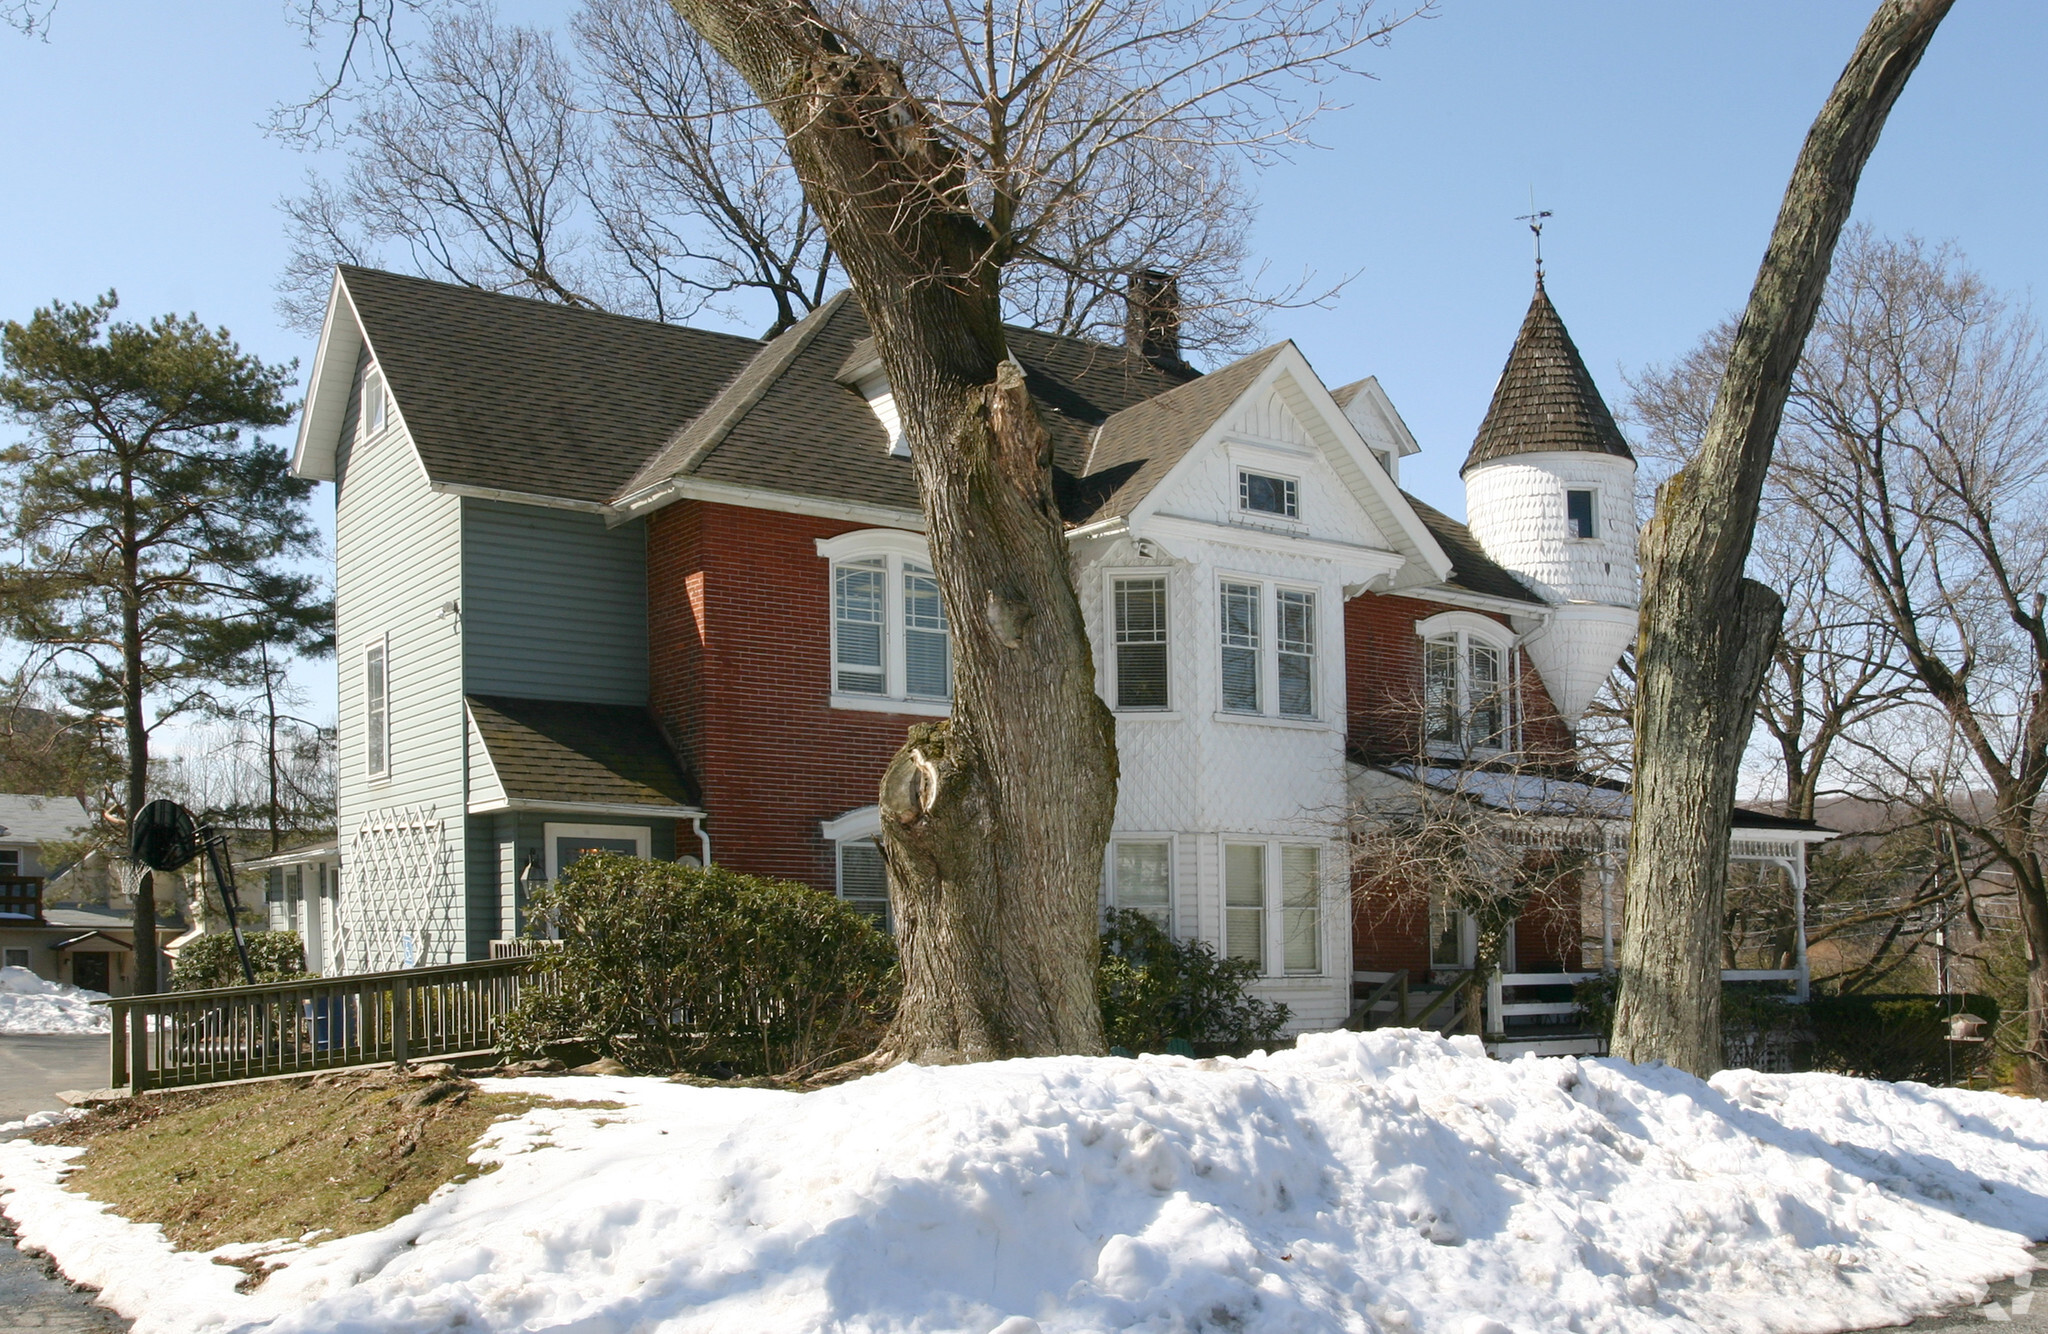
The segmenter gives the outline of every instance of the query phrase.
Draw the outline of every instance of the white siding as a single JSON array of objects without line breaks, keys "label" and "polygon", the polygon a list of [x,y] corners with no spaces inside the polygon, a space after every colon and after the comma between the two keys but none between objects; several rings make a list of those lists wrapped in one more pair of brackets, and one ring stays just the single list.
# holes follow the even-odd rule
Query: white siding
[{"label": "white siding", "polygon": [[[466,957],[462,896],[466,721],[462,698],[462,628],[460,616],[443,610],[461,594],[460,500],[434,493],[402,424],[394,413],[382,435],[345,450],[337,461],[336,567],[339,692],[338,821],[344,864],[339,961],[346,972],[400,966],[409,939],[414,963],[454,962]],[[390,770],[374,779],[366,773],[363,650],[372,640],[388,640]],[[432,817],[400,834],[372,836],[382,842],[374,851],[357,839],[366,821],[375,829],[399,809]],[[344,437],[354,433],[363,368],[359,365]]]}]

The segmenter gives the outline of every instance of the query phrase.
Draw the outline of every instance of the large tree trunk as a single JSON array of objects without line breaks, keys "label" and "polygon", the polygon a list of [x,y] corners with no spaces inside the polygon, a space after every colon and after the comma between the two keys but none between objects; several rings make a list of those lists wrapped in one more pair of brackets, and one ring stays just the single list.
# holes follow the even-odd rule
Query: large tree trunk
[{"label": "large tree trunk", "polygon": [[1113,815],[1117,775],[1113,720],[1096,694],[1094,669],[1051,486],[1049,445],[1001,331],[998,261],[960,188],[960,172],[892,65],[849,54],[806,0],[674,0],[674,7],[758,92],[783,128],[797,172],[867,315],[910,441],[935,570],[954,637],[955,693],[950,721],[915,728],[882,780],[883,837],[904,969],[904,999],[882,1057],[930,1063],[1103,1049],[1094,984],[1101,858]]},{"label": "large tree trunk", "polygon": [[1954,0],[1884,0],[1807,136],[1740,325],[1699,455],[1661,491],[1642,545],[1644,592],[1639,624],[1634,806],[1613,1052],[1630,1061],[1660,1059],[1704,1077],[1721,1067],[1719,943],[1736,772],[1783,607],[1774,593],[1743,578],[1765,476],[1790,384],[1820,301],[1836,245],[1863,168],[1893,104]]}]

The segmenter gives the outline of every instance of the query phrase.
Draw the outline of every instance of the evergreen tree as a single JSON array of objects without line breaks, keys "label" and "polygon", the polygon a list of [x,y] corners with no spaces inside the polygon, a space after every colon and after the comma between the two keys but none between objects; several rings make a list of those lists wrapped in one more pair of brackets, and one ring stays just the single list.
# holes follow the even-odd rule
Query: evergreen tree
[{"label": "evergreen tree", "polygon": [[[225,330],[208,330],[194,316],[157,318],[146,325],[114,321],[117,298],[111,293],[89,304],[58,303],[0,327],[0,399],[27,433],[0,453],[0,518],[15,547],[0,563],[0,629],[27,650],[21,672],[77,709],[118,721],[126,773],[120,815],[131,817],[147,799],[151,732],[178,715],[224,711],[235,690],[261,684],[263,647],[324,648],[332,639],[332,606],[314,577],[289,569],[290,560],[316,555],[319,543],[307,511],[313,483],[291,476],[285,451],[250,432],[287,423],[296,407],[287,397],[297,364],[270,365],[242,351]],[[145,874],[135,893],[137,992],[158,991],[154,891]]]}]

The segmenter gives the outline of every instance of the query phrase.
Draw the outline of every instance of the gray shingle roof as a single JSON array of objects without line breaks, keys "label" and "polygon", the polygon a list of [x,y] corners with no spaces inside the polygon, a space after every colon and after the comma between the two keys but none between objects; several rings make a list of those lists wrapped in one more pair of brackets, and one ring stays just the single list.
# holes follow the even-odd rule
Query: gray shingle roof
[{"label": "gray shingle roof", "polygon": [[0,843],[20,844],[73,839],[90,824],[89,816],[81,803],[73,797],[20,794],[0,794]]},{"label": "gray shingle roof", "polygon": [[1479,464],[1520,454],[1540,452],[1592,452],[1634,459],[1539,278],[1532,301],[1461,473]]},{"label": "gray shingle roof", "polygon": [[429,476],[435,481],[603,503],[684,424],[694,418],[762,346],[757,340],[518,298],[345,265],[341,275]]},{"label": "gray shingle roof", "polygon": [[1506,569],[1487,556],[1467,526],[1404,491],[1403,495],[1451,561],[1453,568],[1447,584],[1480,595],[1542,605],[1548,605]]},{"label": "gray shingle roof", "polygon": [[666,744],[650,711],[641,707],[472,695],[466,698],[495,773],[508,798],[517,801],[695,807],[698,801],[697,785]]}]

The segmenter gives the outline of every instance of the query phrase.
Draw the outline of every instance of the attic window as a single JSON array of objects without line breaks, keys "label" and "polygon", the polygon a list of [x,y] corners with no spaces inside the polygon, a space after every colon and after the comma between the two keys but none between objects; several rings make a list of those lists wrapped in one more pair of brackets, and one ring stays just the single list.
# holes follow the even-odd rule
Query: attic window
[{"label": "attic window", "polygon": [[381,431],[386,423],[386,397],[381,372],[372,370],[364,377],[361,402],[362,438],[367,439]]},{"label": "attic window", "polygon": [[1566,502],[1569,536],[1575,539],[1592,539],[1596,537],[1596,496],[1592,490],[1567,490]]},{"label": "attic window", "polygon": [[1291,519],[1298,518],[1298,485],[1296,480],[1240,470],[1238,477],[1240,509],[1249,512],[1272,515]]}]

